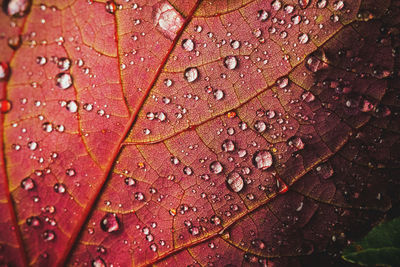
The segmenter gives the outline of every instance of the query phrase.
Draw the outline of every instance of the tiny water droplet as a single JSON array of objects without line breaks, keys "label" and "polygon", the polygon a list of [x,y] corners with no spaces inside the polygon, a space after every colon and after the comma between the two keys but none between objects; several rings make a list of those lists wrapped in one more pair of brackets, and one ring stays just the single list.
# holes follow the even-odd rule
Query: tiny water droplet
[{"label": "tiny water droplet", "polygon": [[32,216],[26,219],[26,224],[29,226],[33,226],[31,227],[37,228],[41,226],[41,222],[39,218],[40,217],[34,216]]},{"label": "tiny water droplet", "polygon": [[126,177],[124,180],[125,184],[129,186],[134,186],[136,184],[136,180],[134,178],[130,177]]},{"label": "tiny water droplet", "polygon": [[56,236],[54,231],[50,230],[46,230],[43,234],[42,236],[44,240],[44,241],[49,242],[47,241],[52,241],[54,240]]},{"label": "tiny water droplet", "polygon": [[236,56],[227,56],[226,58],[225,56],[224,62],[224,66],[228,69],[232,70],[236,69],[238,64],[238,60],[237,60]]},{"label": "tiny water droplet", "polygon": [[187,51],[189,51],[189,52],[194,50],[195,45],[193,41],[190,39],[184,39],[182,42],[182,48]]},{"label": "tiny water droplet", "polygon": [[66,192],[66,186],[64,184],[60,183],[56,183],[53,187],[54,191],[57,193],[58,193],[62,194]]},{"label": "tiny water droplet", "polygon": [[185,166],[183,170],[184,174],[188,175],[189,176],[193,174],[193,170],[188,166]]},{"label": "tiny water droplet", "polygon": [[71,64],[71,60],[65,57],[61,57],[63,58],[59,58],[57,62],[57,67],[62,71],[66,71],[70,68]]}]

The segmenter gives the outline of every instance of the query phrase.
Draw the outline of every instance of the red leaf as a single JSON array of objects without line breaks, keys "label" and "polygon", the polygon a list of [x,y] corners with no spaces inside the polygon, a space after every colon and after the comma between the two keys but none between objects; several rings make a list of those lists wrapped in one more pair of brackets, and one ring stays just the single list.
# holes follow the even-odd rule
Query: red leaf
[{"label": "red leaf", "polygon": [[0,264],[26,266],[90,265],[94,266],[195,265],[229,266],[250,265],[287,266],[343,264],[337,256],[347,243],[363,234],[385,215],[397,213],[391,207],[399,202],[397,181],[399,158],[399,21],[400,7],[393,1],[279,1],[108,1],[103,3],[88,1],[57,1],[51,4],[31,2],[27,0],[3,0],[0,67],[2,153],[0,157],[1,205]]}]

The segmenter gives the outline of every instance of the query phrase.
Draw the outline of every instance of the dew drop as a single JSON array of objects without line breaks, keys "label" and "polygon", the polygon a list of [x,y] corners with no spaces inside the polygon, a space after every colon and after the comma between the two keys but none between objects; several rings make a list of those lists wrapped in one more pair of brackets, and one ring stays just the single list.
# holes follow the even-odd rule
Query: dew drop
[{"label": "dew drop", "polygon": [[221,218],[215,215],[213,215],[212,217],[211,215],[210,222],[211,223],[215,225],[220,225],[222,221],[221,222]]},{"label": "dew drop", "polygon": [[115,1],[107,1],[105,7],[106,11],[111,14],[114,14],[117,8],[115,3],[113,2]]},{"label": "dew drop", "polygon": [[305,145],[301,138],[297,136],[294,136],[290,138],[287,142],[287,144],[291,147],[293,147],[297,149],[298,150],[299,150],[303,149]]},{"label": "dew drop", "polygon": [[70,74],[61,72],[63,73],[56,74],[56,84],[59,88],[63,90],[67,89],[72,86],[72,78]]},{"label": "dew drop", "polygon": [[228,183],[229,188],[235,192],[239,192],[243,189],[244,185],[244,181],[241,175],[237,172],[232,172],[230,173],[229,173],[226,179],[227,185]]},{"label": "dew drop", "polygon": [[8,40],[8,45],[11,49],[16,50],[20,47],[22,43],[22,39],[20,35],[15,35],[17,36],[9,37]]},{"label": "dew drop", "polygon": [[257,13],[257,17],[260,21],[264,22],[268,19],[269,15],[269,13],[265,10],[259,10]]},{"label": "dew drop", "polygon": [[221,146],[222,150],[225,152],[233,152],[235,149],[235,144],[232,140],[228,139],[224,140]]},{"label": "dew drop", "polygon": [[100,226],[103,231],[106,232],[110,233],[118,231],[120,228],[120,222],[116,214],[111,213],[107,213],[101,220],[100,222]]},{"label": "dew drop", "polygon": [[70,68],[71,64],[71,60],[67,58],[63,57],[59,59],[58,59],[57,63],[57,67],[62,71],[66,71]]},{"label": "dew drop", "polygon": [[31,0],[5,0],[2,5],[3,5],[3,8],[7,15],[12,16],[18,17],[22,17],[26,16],[29,12],[31,5],[32,5]]},{"label": "dew drop", "polygon": [[189,52],[194,50],[195,45],[193,41],[190,39],[184,39],[182,42],[182,48],[187,51],[189,51]]},{"label": "dew drop", "polygon": [[22,180],[20,185],[22,189],[29,191],[29,190],[33,190],[35,187],[35,183],[33,179],[29,177],[26,178]]},{"label": "dew drop", "polygon": [[296,25],[300,23],[302,19],[300,15],[295,15],[291,17],[291,21],[292,21],[294,25]]},{"label": "dew drop", "polygon": [[76,101],[72,100],[73,101],[68,101],[66,105],[66,109],[70,112],[72,113],[76,113],[78,110],[78,103]]},{"label": "dew drop", "polygon": [[304,33],[303,33],[299,35],[298,38],[300,44],[306,44],[309,40],[308,34]]},{"label": "dew drop", "polygon": [[217,174],[221,173],[223,171],[223,167],[221,163],[218,161],[214,161],[210,164],[209,168],[212,173]]},{"label": "dew drop", "polygon": [[10,111],[12,107],[11,101],[10,101],[6,99],[0,99],[0,113],[6,113]]},{"label": "dew drop", "polygon": [[227,56],[226,58],[225,56],[224,62],[224,66],[228,69],[232,70],[236,69],[238,64],[238,60],[237,60],[236,56]]},{"label": "dew drop", "polygon": [[220,89],[216,89],[213,94],[214,98],[214,99],[218,101],[223,99],[225,94],[224,91],[223,91]]},{"label": "dew drop", "polygon": [[104,260],[100,257],[99,257],[95,259],[94,259],[91,264],[92,266],[93,267],[106,267],[106,264]]},{"label": "dew drop", "polygon": [[129,186],[134,186],[136,184],[136,180],[134,178],[130,177],[126,177],[124,180],[125,184]]},{"label": "dew drop", "polygon": [[165,79],[164,82],[164,84],[168,87],[172,86],[173,82],[171,79]]},{"label": "dew drop", "polygon": [[272,156],[270,152],[266,150],[261,150],[259,151],[258,151],[253,155],[252,162],[254,166],[258,169],[263,170],[265,170],[272,166],[273,161]]},{"label": "dew drop", "polygon": [[277,85],[280,86],[278,87],[282,89],[287,87],[289,83],[289,79],[287,77],[283,77],[277,80]]},{"label": "dew drop", "polygon": [[240,41],[236,40],[232,40],[230,43],[230,45],[234,50],[235,48],[235,50],[240,48],[241,44]]},{"label": "dew drop", "polygon": [[9,78],[10,70],[9,66],[8,64],[4,62],[0,62],[0,81],[3,81],[8,79]]},{"label": "dew drop", "polygon": [[37,64],[42,66],[46,64],[47,62],[47,58],[45,57],[40,56],[36,58],[36,62]]},{"label": "dew drop", "polygon": [[275,0],[271,3],[271,8],[272,6],[273,10],[277,11],[281,9],[282,5],[282,4],[280,0]]},{"label": "dew drop", "polygon": [[56,236],[54,232],[55,231],[50,230],[46,230],[43,234],[42,236],[44,240],[44,241],[49,242],[47,241],[52,241],[54,240]]},{"label": "dew drop", "polygon": [[31,227],[37,228],[41,226],[41,222],[39,218],[40,217],[34,216],[32,216],[26,219],[26,224],[29,226],[33,226]]},{"label": "dew drop", "polygon": [[327,5],[327,0],[318,0],[316,6],[317,4],[317,7],[321,9],[326,7]]},{"label": "dew drop", "polygon": [[62,194],[66,192],[66,186],[64,184],[60,183],[56,183],[53,187],[54,191],[57,193],[58,193]]},{"label": "dew drop", "polygon": [[195,81],[196,79],[197,81],[198,75],[198,69],[195,67],[189,67],[191,68],[187,68],[184,73],[184,76],[187,82],[188,81],[190,83]]},{"label": "dew drop", "polygon": [[301,95],[301,99],[306,102],[309,103],[314,101],[315,99],[315,97],[311,92],[307,91],[305,92]]},{"label": "dew drop", "polygon": [[309,6],[310,0],[299,0],[298,2],[300,7],[303,9],[307,8],[308,4]]},{"label": "dew drop", "polygon": [[193,174],[193,170],[188,166],[185,166],[183,170],[184,174],[189,176]]},{"label": "dew drop", "polygon": [[73,169],[71,168],[66,170],[66,175],[70,177],[72,177],[76,175],[76,171]]},{"label": "dew drop", "polygon": [[254,129],[259,133],[263,133],[267,128],[267,124],[263,121],[257,120],[259,121],[256,121],[254,125]]},{"label": "dew drop", "polygon": [[198,227],[194,226],[189,228],[189,233],[194,236],[196,236],[200,234],[200,229]]},{"label": "dew drop", "polygon": [[31,141],[30,141],[27,146],[29,146],[27,147],[31,150],[36,150],[38,146],[37,142]]}]

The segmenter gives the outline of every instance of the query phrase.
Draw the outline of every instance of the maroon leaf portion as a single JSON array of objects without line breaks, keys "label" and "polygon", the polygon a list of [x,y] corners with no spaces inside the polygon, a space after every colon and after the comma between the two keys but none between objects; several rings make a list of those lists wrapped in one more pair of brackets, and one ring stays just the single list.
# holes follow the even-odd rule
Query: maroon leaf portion
[{"label": "maroon leaf portion", "polygon": [[[27,12],[17,12],[12,19],[19,25],[26,20],[19,39],[12,30],[3,34],[9,38],[6,58],[11,70],[9,80],[1,83],[4,99],[11,100],[11,110],[4,116],[3,138],[1,207],[5,212],[1,238],[1,262],[19,265],[19,253],[24,250],[30,264],[38,266],[69,265],[189,265],[237,266],[242,265],[297,266],[318,264],[335,265],[341,248],[366,231],[398,202],[398,183],[392,178],[398,176],[399,151],[398,22],[395,18],[399,8],[394,2],[354,1],[275,1],[163,1],[79,2],[27,5]],[[9,23],[9,18],[1,17],[1,23]]]}]

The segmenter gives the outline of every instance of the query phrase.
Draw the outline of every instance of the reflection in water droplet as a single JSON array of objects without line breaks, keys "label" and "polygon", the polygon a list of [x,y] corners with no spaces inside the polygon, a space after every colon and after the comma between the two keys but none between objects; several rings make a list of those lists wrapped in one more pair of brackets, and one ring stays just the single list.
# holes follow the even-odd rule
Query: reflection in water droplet
[{"label": "reflection in water droplet", "polygon": [[265,170],[272,166],[273,161],[271,153],[266,150],[259,150],[261,151],[257,151],[253,156],[253,158],[252,160],[253,164],[256,168],[261,170]]},{"label": "reflection in water droplet", "polygon": [[229,173],[226,179],[227,185],[228,183],[229,188],[235,192],[239,192],[243,189],[244,185],[244,181],[240,174],[236,172],[232,172],[230,173]]},{"label": "reflection in water droplet", "polygon": [[198,72],[197,68],[193,67],[192,67],[185,69],[184,75],[185,79],[190,83],[195,81],[196,79],[197,81],[198,76]]},{"label": "reflection in water droplet", "polygon": [[118,231],[120,228],[120,222],[116,214],[111,213],[107,213],[101,220],[100,222],[100,226],[103,231],[109,233]]}]

